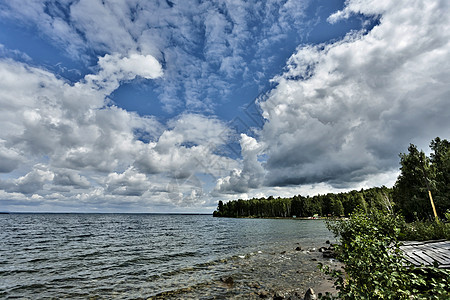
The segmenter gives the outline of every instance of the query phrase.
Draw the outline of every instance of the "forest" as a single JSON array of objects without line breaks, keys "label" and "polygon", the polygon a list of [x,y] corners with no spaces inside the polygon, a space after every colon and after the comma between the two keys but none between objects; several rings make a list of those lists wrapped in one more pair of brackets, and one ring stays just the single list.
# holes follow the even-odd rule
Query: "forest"
[{"label": "forest", "polygon": [[275,198],[271,196],[267,198],[255,198],[247,200],[238,199],[226,202],[219,201],[217,210],[212,214],[216,217],[253,217],[257,218],[272,217],[309,217],[318,216],[325,217],[348,216],[358,207],[364,210],[374,208],[379,210],[399,213],[404,216],[407,221],[435,219],[431,203],[432,198],[438,218],[442,218],[445,212],[450,209],[450,141],[437,137],[429,143],[431,151],[429,156],[412,144],[408,148],[408,153],[400,153],[400,173],[394,186],[390,188],[384,186],[367,189],[355,190],[343,193],[330,193],[322,195],[308,196],[296,195],[289,198]]}]

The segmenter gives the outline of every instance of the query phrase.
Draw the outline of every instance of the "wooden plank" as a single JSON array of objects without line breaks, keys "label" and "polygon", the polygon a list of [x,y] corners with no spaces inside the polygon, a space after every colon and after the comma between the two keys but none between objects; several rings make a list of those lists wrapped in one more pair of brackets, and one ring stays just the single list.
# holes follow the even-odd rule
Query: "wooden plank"
[{"label": "wooden plank", "polygon": [[402,241],[401,244],[402,245],[408,246],[413,245],[423,245],[427,244],[436,245],[445,245],[449,246],[450,245],[450,241],[444,240],[432,240],[428,241]]},{"label": "wooden plank", "polygon": [[447,258],[436,254],[437,253],[429,252],[426,254],[433,259],[439,263],[437,264],[448,264],[450,263],[450,259]]},{"label": "wooden plank", "polygon": [[408,261],[409,262],[415,266],[418,267],[424,264],[423,263],[423,262],[416,260],[412,257],[411,256],[407,256],[406,258]]},{"label": "wooden plank", "polygon": [[428,247],[431,249],[446,251],[449,251],[450,249],[450,245],[431,245],[431,243]]},{"label": "wooden plank", "polygon": [[424,242],[412,241],[402,241],[401,243],[402,247],[403,245],[406,246],[413,246],[418,244],[422,244]]},{"label": "wooden plank", "polygon": [[437,241],[426,241],[422,242],[412,241],[403,242],[400,248],[404,253],[407,260],[415,266],[419,266],[423,265],[428,266],[432,265],[437,262],[440,268],[450,268],[450,241],[442,240]]},{"label": "wooden plank", "polygon": [[419,256],[415,255],[412,255],[408,257],[413,260],[414,261],[415,261],[414,265],[419,266],[423,265],[427,265],[429,264],[425,261]]},{"label": "wooden plank", "polygon": [[450,242],[446,241],[441,241],[443,242],[430,243],[426,243],[423,245],[428,245],[433,247],[444,248],[448,249],[450,246]]},{"label": "wooden plank", "polygon": [[400,247],[401,250],[407,255],[408,255],[417,251],[417,248],[411,247]]},{"label": "wooden plank", "polygon": [[427,248],[437,252],[450,253],[450,246],[449,248],[439,247],[435,247],[431,246]]},{"label": "wooden plank", "polygon": [[447,253],[450,257],[450,248],[446,249],[446,248],[433,247],[429,247],[430,250],[435,252],[442,253]]},{"label": "wooden plank", "polygon": [[428,256],[426,252],[422,251],[417,251],[413,253],[415,256],[420,257],[421,260],[425,262],[424,264],[427,265],[433,265],[434,261],[433,259]]},{"label": "wooden plank", "polygon": [[442,260],[447,261],[445,260],[450,260],[450,257],[443,252],[432,251],[428,251],[426,252],[431,254],[429,255],[433,255],[440,258]]}]

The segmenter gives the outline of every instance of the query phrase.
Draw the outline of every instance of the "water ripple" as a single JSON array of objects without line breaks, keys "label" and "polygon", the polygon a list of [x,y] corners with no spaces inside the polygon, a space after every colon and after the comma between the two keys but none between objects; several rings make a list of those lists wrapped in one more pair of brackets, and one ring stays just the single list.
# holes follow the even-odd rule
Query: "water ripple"
[{"label": "water ripple", "polygon": [[9,214],[0,216],[0,241],[0,257],[0,298],[30,298],[37,299],[60,298],[88,298],[92,297],[126,299],[153,297],[171,294],[175,295],[195,291],[199,293],[218,293],[222,290],[220,278],[252,264],[268,265],[275,257],[268,254],[279,250],[272,250],[297,241],[304,243],[331,238],[321,221],[224,219],[213,218],[209,216],[132,214]]}]

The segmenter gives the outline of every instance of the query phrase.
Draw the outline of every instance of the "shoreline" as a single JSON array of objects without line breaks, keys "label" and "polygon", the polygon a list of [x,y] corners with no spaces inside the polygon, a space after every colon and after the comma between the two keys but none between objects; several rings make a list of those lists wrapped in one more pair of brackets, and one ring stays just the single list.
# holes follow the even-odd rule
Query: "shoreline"
[{"label": "shoreline", "polygon": [[224,216],[212,216],[215,218],[237,219],[272,219],[291,220],[323,220],[321,221],[328,220],[333,220],[348,219],[348,217],[335,217],[337,216],[327,217],[322,216],[316,217],[265,217],[245,216],[232,217]]},{"label": "shoreline", "polygon": [[320,247],[330,246],[324,242],[302,245],[294,242],[290,245],[285,245],[279,248],[274,248],[272,252],[247,255],[236,257],[227,262],[230,272],[219,278],[214,278],[209,282],[195,286],[185,287],[171,291],[167,291],[152,296],[148,299],[273,299],[303,299],[306,292],[309,288],[313,289],[316,295],[328,293],[336,294],[337,292],[333,285],[335,281],[318,269],[318,263],[328,265],[333,269],[339,269],[342,265],[338,260],[323,257],[323,253],[318,251]]}]

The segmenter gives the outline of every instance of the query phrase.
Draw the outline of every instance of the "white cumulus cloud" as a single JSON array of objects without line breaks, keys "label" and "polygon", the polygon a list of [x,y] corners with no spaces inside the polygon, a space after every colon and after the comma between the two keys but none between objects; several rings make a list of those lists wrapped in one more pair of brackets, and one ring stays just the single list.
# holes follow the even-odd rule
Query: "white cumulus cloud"
[{"label": "white cumulus cloud", "polygon": [[215,195],[222,193],[226,194],[245,193],[252,189],[259,188],[263,180],[265,173],[265,171],[261,163],[258,159],[258,155],[261,154],[262,146],[253,138],[245,134],[241,134],[240,142],[242,158],[242,167],[239,169],[233,169],[229,175],[218,179],[214,192]]},{"label": "white cumulus cloud", "polygon": [[122,57],[122,55],[116,53],[111,55],[107,54],[104,56],[99,58],[98,65],[100,69],[97,74],[91,74],[84,76],[87,84],[95,85],[99,88],[105,89],[107,95],[109,94],[119,87],[121,81],[127,81],[135,79],[138,76],[148,79],[154,79],[162,76],[163,74],[162,68],[159,62],[151,55],[132,54],[128,57]]},{"label": "white cumulus cloud", "polygon": [[363,31],[350,33],[342,40],[329,44],[301,46],[289,59],[286,72],[273,79],[278,86],[270,92],[266,101],[260,103],[266,123],[258,138],[266,145],[267,162],[265,184],[278,186],[328,182],[336,186],[348,186],[356,182],[362,182],[369,176],[391,171],[398,167],[398,153],[406,151],[409,142],[417,143],[424,149],[435,136],[450,137],[450,108],[449,104],[450,88],[450,20],[448,16],[450,12],[448,1],[431,1],[347,1],[345,9],[332,15],[330,21],[336,22],[352,14],[362,14],[379,16],[379,23],[368,33]]}]

